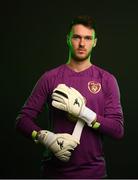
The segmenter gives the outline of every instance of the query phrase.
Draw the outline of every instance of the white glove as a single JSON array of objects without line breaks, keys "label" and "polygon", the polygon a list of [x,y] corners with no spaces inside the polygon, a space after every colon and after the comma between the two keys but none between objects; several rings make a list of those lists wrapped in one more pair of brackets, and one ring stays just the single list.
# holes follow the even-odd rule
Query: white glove
[{"label": "white glove", "polygon": [[69,87],[64,84],[60,84],[53,90],[52,97],[53,101],[52,102],[52,106],[54,106],[54,107],[67,112],[77,117],[83,119],[91,128],[93,122],[96,120],[96,113],[85,106],[85,100],[83,96],[75,89],[71,87]]},{"label": "white glove", "polygon": [[38,132],[37,137],[38,141],[45,145],[48,148],[53,152],[56,157],[62,161],[66,161],[65,162],[69,161],[69,160],[71,156],[71,151],[73,151],[79,143],[77,139],[75,139],[72,135],[65,133],[59,133],[55,134],[49,131],[45,130],[42,130]]}]

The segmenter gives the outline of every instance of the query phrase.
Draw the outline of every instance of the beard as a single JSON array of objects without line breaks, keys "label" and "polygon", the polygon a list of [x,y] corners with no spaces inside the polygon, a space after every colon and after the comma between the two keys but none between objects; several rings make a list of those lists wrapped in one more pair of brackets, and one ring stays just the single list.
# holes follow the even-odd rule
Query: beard
[{"label": "beard", "polygon": [[80,56],[76,54],[73,52],[71,54],[71,58],[75,60],[73,61],[84,61],[88,59],[91,55],[91,51],[84,56]]}]

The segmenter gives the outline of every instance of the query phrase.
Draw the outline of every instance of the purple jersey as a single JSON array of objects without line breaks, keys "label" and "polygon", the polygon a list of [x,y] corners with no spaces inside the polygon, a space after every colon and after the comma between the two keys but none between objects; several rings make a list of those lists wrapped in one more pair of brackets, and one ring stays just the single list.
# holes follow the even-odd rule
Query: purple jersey
[{"label": "purple jersey", "polygon": [[37,126],[34,121],[37,117],[40,112],[45,109],[45,104],[47,103],[49,107],[50,116],[53,126],[53,133],[67,133],[72,134],[75,124],[74,122],[69,120],[68,114],[51,106],[51,96],[53,89],[57,87],[58,84],[65,84],[74,88],[78,90],[86,99],[86,106],[92,110],[97,113],[97,120],[100,124],[99,128],[95,130],[85,124],[81,136],[80,143],[77,147],[73,152],[69,162],[62,162],[53,156],[50,160],[44,163],[44,169],[45,177],[52,178],[60,178],[69,179],[82,178],[86,179],[99,178],[103,178],[106,174],[106,169],[103,150],[102,145],[102,135],[108,135],[117,139],[122,138],[124,132],[123,123],[123,115],[121,106],[120,101],[120,95],[118,85],[116,80],[114,76],[108,72],[94,65],[85,70],[80,72],[76,72],[71,69],[65,64],[64,64],[43,74],[36,84],[30,96],[27,100],[20,113],[18,117],[17,125],[17,129],[21,131],[26,136],[30,137],[33,130],[37,130],[44,129]]}]

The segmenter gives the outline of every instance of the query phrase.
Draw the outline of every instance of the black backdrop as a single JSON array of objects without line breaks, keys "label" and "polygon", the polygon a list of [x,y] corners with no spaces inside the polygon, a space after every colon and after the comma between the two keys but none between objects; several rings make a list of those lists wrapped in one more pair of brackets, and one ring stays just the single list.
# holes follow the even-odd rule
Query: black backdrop
[{"label": "black backdrop", "polygon": [[[46,71],[59,65],[66,62],[68,54],[66,43],[66,33],[68,24],[75,15],[82,14],[88,14],[94,17],[97,23],[98,44],[93,53],[93,63],[111,72],[117,77],[120,88],[122,105],[123,106],[125,121],[125,138],[119,141],[108,138],[105,139],[104,146],[107,164],[108,173],[110,178],[138,178],[137,164],[138,160],[138,136],[137,127],[138,129],[137,102],[138,98],[137,93],[138,89],[137,80],[137,40],[138,24],[137,1],[98,0],[96,1],[91,0],[69,1],[45,1],[27,0],[14,1],[6,0],[0,3],[1,24],[0,22],[1,42],[2,42],[0,60],[1,63],[0,68],[1,87],[0,85],[1,95],[0,101],[1,107],[0,120],[0,130],[1,134],[0,139],[0,178],[39,178],[40,168],[40,162],[42,155],[43,148],[22,136],[15,131],[15,119],[18,113],[39,77]],[[38,119],[39,125],[44,125],[43,120],[47,114],[43,113]]]}]

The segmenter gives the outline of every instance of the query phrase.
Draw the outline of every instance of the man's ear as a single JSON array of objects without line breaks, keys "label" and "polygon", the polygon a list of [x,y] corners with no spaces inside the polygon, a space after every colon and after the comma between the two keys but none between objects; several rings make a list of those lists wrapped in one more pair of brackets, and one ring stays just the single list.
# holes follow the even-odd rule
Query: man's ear
[{"label": "man's ear", "polygon": [[93,47],[95,47],[97,43],[97,38],[95,38],[94,41]]}]

